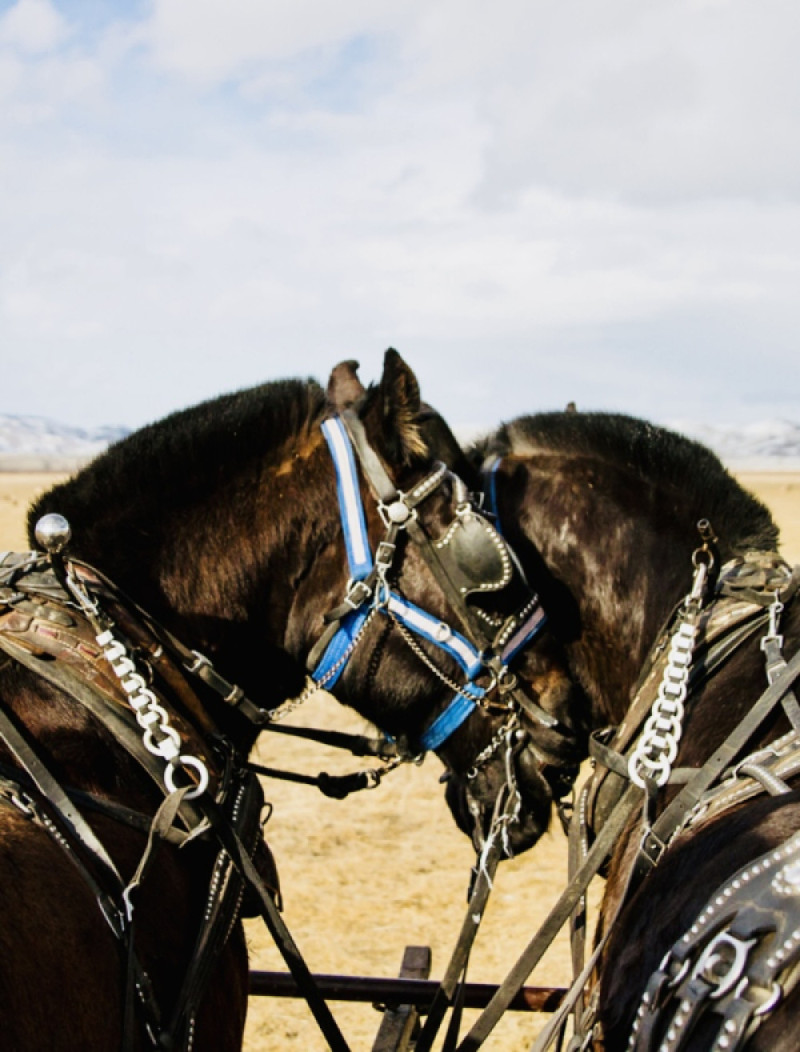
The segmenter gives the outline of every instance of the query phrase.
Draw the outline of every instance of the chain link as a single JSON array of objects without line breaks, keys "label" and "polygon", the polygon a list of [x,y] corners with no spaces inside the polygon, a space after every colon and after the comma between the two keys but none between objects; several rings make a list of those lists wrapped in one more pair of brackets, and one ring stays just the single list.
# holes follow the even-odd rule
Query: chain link
[{"label": "chain link", "polygon": [[429,658],[413,635],[391,612],[387,610],[388,615],[399,630],[408,646],[434,675],[443,683],[456,694],[473,702],[477,705],[481,705],[481,700],[474,695],[469,693],[444,672]]},{"label": "chain link", "polygon": [[695,560],[695,572],[691,591],[685,600],[682,614],[671,637],[666,663],[657,696],[638,742],[630,758],[628,767],[630,779],[640,788],[646,789],[648,781],[661,788],[667,783],[676,757],[682,733],[690,670],[698,633],[698,620],[702,607],[702,600],[707,578],[707,563]]},{"label": "chain link", "polygon": [[472,767],[466,774],[467,779],[472,780],[478,775],[480,767],[484,764],[499,750],[502,745],[507,743],[512,733],[518,729],[519,721],[517,713],[511,709],[508,719],[497,731],[486,747],[476,756]]},{"label": "chain link", "polygon": [[177,731],[169,725],[169,715],[137,669],[124,644],[108,628],[96,635],[96,640],[122,687],[143,731],[142,740],[147,751],[166,762],[164,777],[166,787],[172,793],[177,787],[174,781],[176,770],[179,766],[194,772],[197,782],[186,794],[186,799],[193,799],[201,795],[209,785],[209,774],[206,765],[194,755],[181,752],[181,740]]}]

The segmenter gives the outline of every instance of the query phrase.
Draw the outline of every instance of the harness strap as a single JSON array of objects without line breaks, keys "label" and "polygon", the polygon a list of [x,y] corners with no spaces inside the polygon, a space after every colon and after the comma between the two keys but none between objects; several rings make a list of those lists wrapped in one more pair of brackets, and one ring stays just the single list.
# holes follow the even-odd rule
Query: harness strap
[{"label": "harness strap", "polygon": [[502,521],[499,512],[499,505],[497,495],[497,474],[503,459],[499,456],[493,456],[484,463],[481,472],[484,482],[484,496],[486,508],[493,517],[498,532],[503,535]]},{"label": "harness strap", "polygon": [[308,775],[298,772],[275,768],[248,762],[248,769],[266,777],[315,787],[327,797],[340,800],[355,792],[376,788],[384,775],[402,761],[396,759],[382,770],[372,769],[341,775],[332,775],[322,771],[316,775]]},{"label": "harness strap", "polygon": [[381,461],[368,441],[365,428],[357,413],[350,409],[346,409],[342,412],[341,416],[351,440],[357,451],[371,485],[380,501],[386,503],[397,497],[397,490],[387,473]]},{"label": "harness strap", "polygon": [[[262,726],[269,718],[269,712],[251,701],[240,687],[223,677],[205,655],[188,647],[155,620],[134,600],[96,568],[79,560],[69,560],[70,572],[75,572],[82,585],[88,584],[104,598],[114,603],[114,620],[120,622],[125,632],[136,636],[136,642],[146,650],[149,662],[159,670],[198,725],[210,734],[214,731],[202,706],[198,704],[196,696],[178,676],[172,675],[172,667],[165,658],[162,646],[177,659],[177,664],[187,673],[199,679],[226,704],[235,709],[256,726]],[[34,589],[57,600],[63,599],[63,587],[59,585],[57,594],[38,583]],[[150,635],[150,641],[141,631],[142,625]],[[152,641],[161,645],[153,650]]]},{"label": "harness strap", "polygon": [[214,802],[205,794],[198,801],[218,840],[230,857],[234,865],[257,897],[259,911],[276,945],[284,959],[302,995],[305,999],[332,1052],[350,1052],[349,1047],[287,927],[275,903],[237,834],[227,823]]},{"label": "harness strap", "polygon": [[636,809],[640,808],[645,794],[638,787],[631,783],[598,836],[574,878],[562,893],[536,934],[529,943],[489,1003],[459,1046],[458,1052],[473,1052],[483,1044],[531,973],[568,919],[613,847],[618,836]]},{"label": "harness strap", "polygon": [[468,959],[486,908],[496,870],[502,855],[502,849],[499,841],[495,841],[479,868],[474,871],[474,877],[464,920],[444,975],[429,1008],[426,1020],[414,1046],[415,1052],[429,1052],[449,1006],[455,1002],[460,988],[465,978]]},{"label": "harness strap", "polygon": [[[124,883],[114,863],[99,839],[44,763],[28,742],[7,711],[0,705],[0,737],[53,809],[61,826],[72,840],[76,842],[91,856],[102,876],[103,882],[121,895]],[[118,902],[87,873],[85,873],[103,914],[116,938],[123,938],[124,923],[121,919]],[[68,851],[69,857],[76,861],[73,851]],[[85,866],[81,863],[80,868],[85,871]]]},{"label": "harness strap", "polygon": [[[145,834],[149,832],[152,820],[149,816],[93,794],[67,786],[64,791],[73,803],[82,809],[102,814]],[[0,795],[18,806],[23,796],[29,796],[35,789],[35,783],[25,770],[0,763]],[[180,848],[192,835],[173,827],[166,833],[166,840]]]},{"label": "harness strap", "polygon": [[[364,580],[372,571],[374,565],[367,532],[364,511],[359,489],[357,471],[351,443],[345,426],[340,417],[332,417],[322,422],[321,429],[330,449],[337,477],[337,492],[351,578],[355,581]],[[363,443],[362,455],[371,450],[367,443]]]},{"label": "harness strap", "polygon": [[800,772],[800,736],[792,730],[781,738],[750,755],[734,766],[732,774],[721,783],[703,795],[692,815],[692,822],[705,820],[733,807],[765,791],[777,796],[788,788],[787,782]]},{"label": "harness strap", "polygon": [[[163,773],[157,759],[142,747],[140,734],[133,715],[129,710],[107,704],[99,697],[97,690],[55,661],[43,661],[25,647],[10,639],[6,633],[0,632],[0,648],[15,660],[57,688],[66,692],[83,706],[106,727],[113,736],[143,769],[158,787],[164,793]],[[201,820],[201,816],[191,801],[184,800],[181,809],[181,816],[187,829],[195,829]]]},{"label": "harness strap", "polygon": [[[151,992],[149,980],[135,953],[134,928],[125,910],[125,885],[115,865],[102,844],[60,784],[28,743],[5,710],[0,707],[0,737],[23,767],[20,774],[28,776],[47,802],[54,818],[45,817],[38,801],[15,801],[17,807],[40,821],[51,838],[80,873],[116,940],[124,966],[122,1052],[132,1052],[134,1045],[134,1016],[137,997],[144,1014],[144,1025],[152,1044],[159,1030],[159,1010]],[[92,859],[91,865],[82,856],[82,851]]]},{"label": "harness strap", "polygon": [[[572,879],[589,850],[589,834],[586,809],[589,789],[588,783],[582,786],[577,796],[577,804],[573,809],[571,820],[567,829],[568,845],[568,880]],[[584,969],[588,919],[587,900],[585,894],[579,900],[570,917],[569,933],[573,981],[576,985]],[[578,1023],[578,1008],[574,1007],[576,1030]]]},{"label": "harness strap", "polygon": [[475,709],[478,701],[485,693],[482,689],[468,682],[463,688],[464,693],[456,695],[445,710],[433,721],[423,733],[419,740],[422,751],[435,751],[462,725]]},{"label": "harness strap", "polygon": [[318,728],[297,726],[275,723],[270,723],[265,727],[265,731],[305,738],[330,747],[345,750],[358,757],[379,757],[383,759],[390,759],[398,755],[396,743],[385,736],[380,738]]},{"label": "harness strap", "polygon": [[[174,1040],[190,1033],[198,1007],[230,934],[231,927],[239,914],[244,888],[244,879],[234,865],[225,848],[221,847],[215,860],[202,921],[167,1032]],[[235,823],[236,833],[243,851],[251,861],[260,839],[260,813],[263,797],[259,786],[257,792],[251,791],[257,784],[252,774],[249,783],[242,782],[232,808],[231,822]]]}]

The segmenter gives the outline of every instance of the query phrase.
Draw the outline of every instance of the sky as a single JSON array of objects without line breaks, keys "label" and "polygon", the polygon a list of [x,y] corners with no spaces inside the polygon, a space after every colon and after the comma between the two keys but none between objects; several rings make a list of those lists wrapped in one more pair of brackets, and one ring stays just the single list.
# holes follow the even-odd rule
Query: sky
[{"label": "sky", "polygon": [[357,358],[364,382],[379,380],[384,349],[394,345],[418,375],[423,395],[457,428],[487,428],[516,414],[566,406],[627,412],[663,423],[682,418],[733,424],[775,419],[800,421],[800,3],[790,0],[370,0],[0,0],[0,413],[35,414],[76,426],[139,425],[223,392],[286,376],[326,377],[338,360]]}]

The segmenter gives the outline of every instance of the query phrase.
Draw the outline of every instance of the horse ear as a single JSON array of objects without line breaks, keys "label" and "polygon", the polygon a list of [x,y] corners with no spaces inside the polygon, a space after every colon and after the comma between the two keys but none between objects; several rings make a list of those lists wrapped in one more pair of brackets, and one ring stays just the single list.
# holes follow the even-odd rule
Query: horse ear
[{"label": "horse ear", "polygon": [[471,490],[480,490],[481,481],[475,466],[469,460],[449,426],[437,411],[423,402],[420,417],[420,430],[430,456],[444,463],[464,481]]},{"label": "horse ear", "polygon": [[382,421],[385,440],[392,450],[398,463],[409,463],[416,457],[426,457],[429,452],[422,434],[419,420],[421,405],[419,386],[415,375],[396,350],[390,348],[385,352],[383,373],[379,387],[382,410]]},{"label": "horse ear", "polygon": [[327,400],[334,409],[341,411],[352,406],[355,402],[365,394],[365,390],[357,375],[359,364],[356,360],[347,360],[334,367],[329,378],[327,389]]}]

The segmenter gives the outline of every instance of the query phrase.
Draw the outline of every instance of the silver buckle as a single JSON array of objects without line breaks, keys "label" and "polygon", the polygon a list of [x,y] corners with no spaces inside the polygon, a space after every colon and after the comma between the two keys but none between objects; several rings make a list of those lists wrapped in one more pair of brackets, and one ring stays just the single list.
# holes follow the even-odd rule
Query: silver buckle
[{"label": "silver buckle", "polygon": [[346,592],[344,598],[345,603],[354,610],[359,608],[373,593],[370,587],[364,580],[351,580],[347,584]]},{"label": "silver buckle", "polygon": [[395,557],[396,549],[396,545],[389,541],[384,540],[378,544],[375,556],[375,564],[381,574],[383,574],[390,569]]}]

